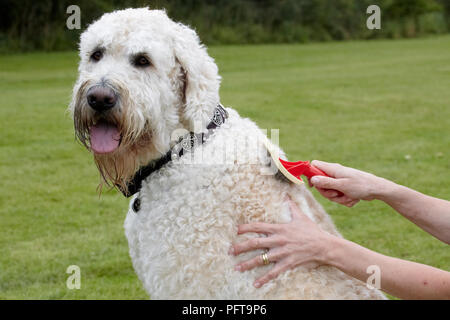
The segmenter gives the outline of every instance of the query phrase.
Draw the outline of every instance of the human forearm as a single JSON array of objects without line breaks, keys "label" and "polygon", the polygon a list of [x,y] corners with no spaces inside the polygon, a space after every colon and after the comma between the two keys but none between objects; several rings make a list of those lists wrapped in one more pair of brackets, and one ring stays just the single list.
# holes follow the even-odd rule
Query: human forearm
[{"label": "human forearm", "polygon": [[329,177],[316,176],[311,178],[311,183],[322,195],[330,200],[350,207],[356,204],[360,200],[371,200],[378,199],[385,202],[405,217],[423,229],[437,238],[445,242],[450,244],[450,202],[425,195],[413,190],[390,181],[362,171],[340,165],[314,160],[312,164],[327,173]]},{"label": "human forearm", "polygon": [[370,275],[366,271],[369,266],[378,266],[380,270],[381,289],[386,292],[394,296],[404,299],[450,299],[450,273],[445,271],[421,264],[390,257],[377,253],[344,239],[330,236],[327,246],[326,253],[323,258],[323,262],[331,265],[339,269],[349,275],[365,282]]},{"label": "human forearm", "polygon": [[[301,212],[299,208],[292,200],[288,200],[292,216],[292,222],[281,224],[256,223],[240,225],[238,229],[238,234],[253,232],[265,234],[266,237],[253,238],[243,242],[234,244],[230,249],[230,254],[236,255],[258,249],[268,249],[266,259],[274,263],[274,267],[255,281],[255,286],[260,287],[283,272],[301,265],[308,267],[316,267],[322,265],[331,265],[351,276],[365,282],[370,275],[367,271],[368,266],[378,266],[380,273],[380,288],[386,292],[403,299],[450,299],[450,273],[439,269],[382,255],[360,246],[350,241],[329,234],[320,229],[317,225]],[[234,269],[243,272],[264,264],[264,260],[259,256],[240,263]]]},{"label": "human forearm", "polygon": [[380,178],[374,193],[374,198],[378,199],[385,202],[402,215],[426,231],[442,241],[450,244],[450,202],[428,196],[408,188],[394,183],[385,179]]}]

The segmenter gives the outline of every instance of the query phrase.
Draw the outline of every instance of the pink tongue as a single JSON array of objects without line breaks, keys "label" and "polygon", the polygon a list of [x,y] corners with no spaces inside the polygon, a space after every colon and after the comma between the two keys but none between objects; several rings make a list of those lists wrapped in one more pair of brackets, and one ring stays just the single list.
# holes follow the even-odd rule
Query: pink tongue
[{"label": "pink tongue", "polygon": [[90,128],[90,139],[91,149],[96,153],[108,153],[113,151],[119,146],[120,138],[120,134],[116,126],[104,122],[100,122]]}]

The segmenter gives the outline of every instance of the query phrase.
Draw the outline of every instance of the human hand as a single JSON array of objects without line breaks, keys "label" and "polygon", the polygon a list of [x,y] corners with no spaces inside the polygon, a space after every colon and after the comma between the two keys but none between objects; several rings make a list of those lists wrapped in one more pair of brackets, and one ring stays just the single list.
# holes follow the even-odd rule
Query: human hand
[{"label": "human hand", "polygon": [[[292,219],[291,223],[283,224],[254,223],[240,225],[238,229],[238,234],[251,232],[267,234],[267,237],[255,238],[239,243],[233,244],[230,250],[230,254],[237,255],[246,252],[258,249],[268,249],[267,258],[271,263],[275,263],[273,268],[267,273],[255,281],[254,286],[258,288],[287,270],[292,269],[300,265],[310,268],[314,268],[324,263],[324,259],[327,249],[327,240],[332,236],[324,232],[312,221],[307,216],[303,214],[295,203],[291,199],[287,199],[291,211]],[[236,265],[235,270],[242,272],[263,265],[262,255]]]},{"label": "human hand", "polygon": [[330,200],[349,207],[353,206],[361,200],[371,200],[375,199],[376,194],[386,180],[369,173],[337,164],[314,160],[311,164],[323,171],[331,177],[315,176],[310,179],[310,184],[316,188],[320,194]]}]

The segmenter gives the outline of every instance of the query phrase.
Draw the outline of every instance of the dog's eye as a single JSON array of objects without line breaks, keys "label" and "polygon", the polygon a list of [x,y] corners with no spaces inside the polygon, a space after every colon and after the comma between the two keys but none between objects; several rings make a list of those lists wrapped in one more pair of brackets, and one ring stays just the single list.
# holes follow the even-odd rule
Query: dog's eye
[{"label": "dog's eye", "polygon": [[95,61],[99,61],[103,56],[103,55],[102,51],[98,50],[96,51],[92,54],[90,58],[91,58],[91,60]]},{"label": "dog's eye", "polygon": [[150,63],[148,59],[144,56],[137,56],[134,60],[134,65],[138,67],[145,67],[150,65]]}]

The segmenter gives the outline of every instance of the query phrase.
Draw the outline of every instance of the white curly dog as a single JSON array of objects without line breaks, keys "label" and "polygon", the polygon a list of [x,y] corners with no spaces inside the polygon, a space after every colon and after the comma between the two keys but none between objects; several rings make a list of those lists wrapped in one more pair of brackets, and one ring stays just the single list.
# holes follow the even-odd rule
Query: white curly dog
[{"label": "white curly dog", "polygon": [[91,151],[104,183],[115,186],[127,196],[133,195],[125,222],[125,230],[134,269],[152,299],[384,299],[380,291],[368,289],[365,284],[346,275],[335,268],[324,266],[311,270],[301,267],[286,272],[259,289],[253,286],[254,280],[273,266],[264,266],[242,273],[233,270],[236,263],[262,253],[254,252],[235,257],[228,254],[231,243],[258,236],[254,234],[237,236],[237,224],[259,221],[283,223],[290,221],[290,213],[283,200],[288,193],[305,213],[325,231],[339,235],[331,220],[304,185],[293,184],[266,173],[270,160],[263,142],[267,137],[251,120],[242,118],[234,109],[221,107],[219,96],[220,77],[215,63],[193,30],[168,18],[164,11],[141,8],[123,10],[105,14],[81,35],[79,77],[74,87],[70,110],[73,117],[76,136]]}]

